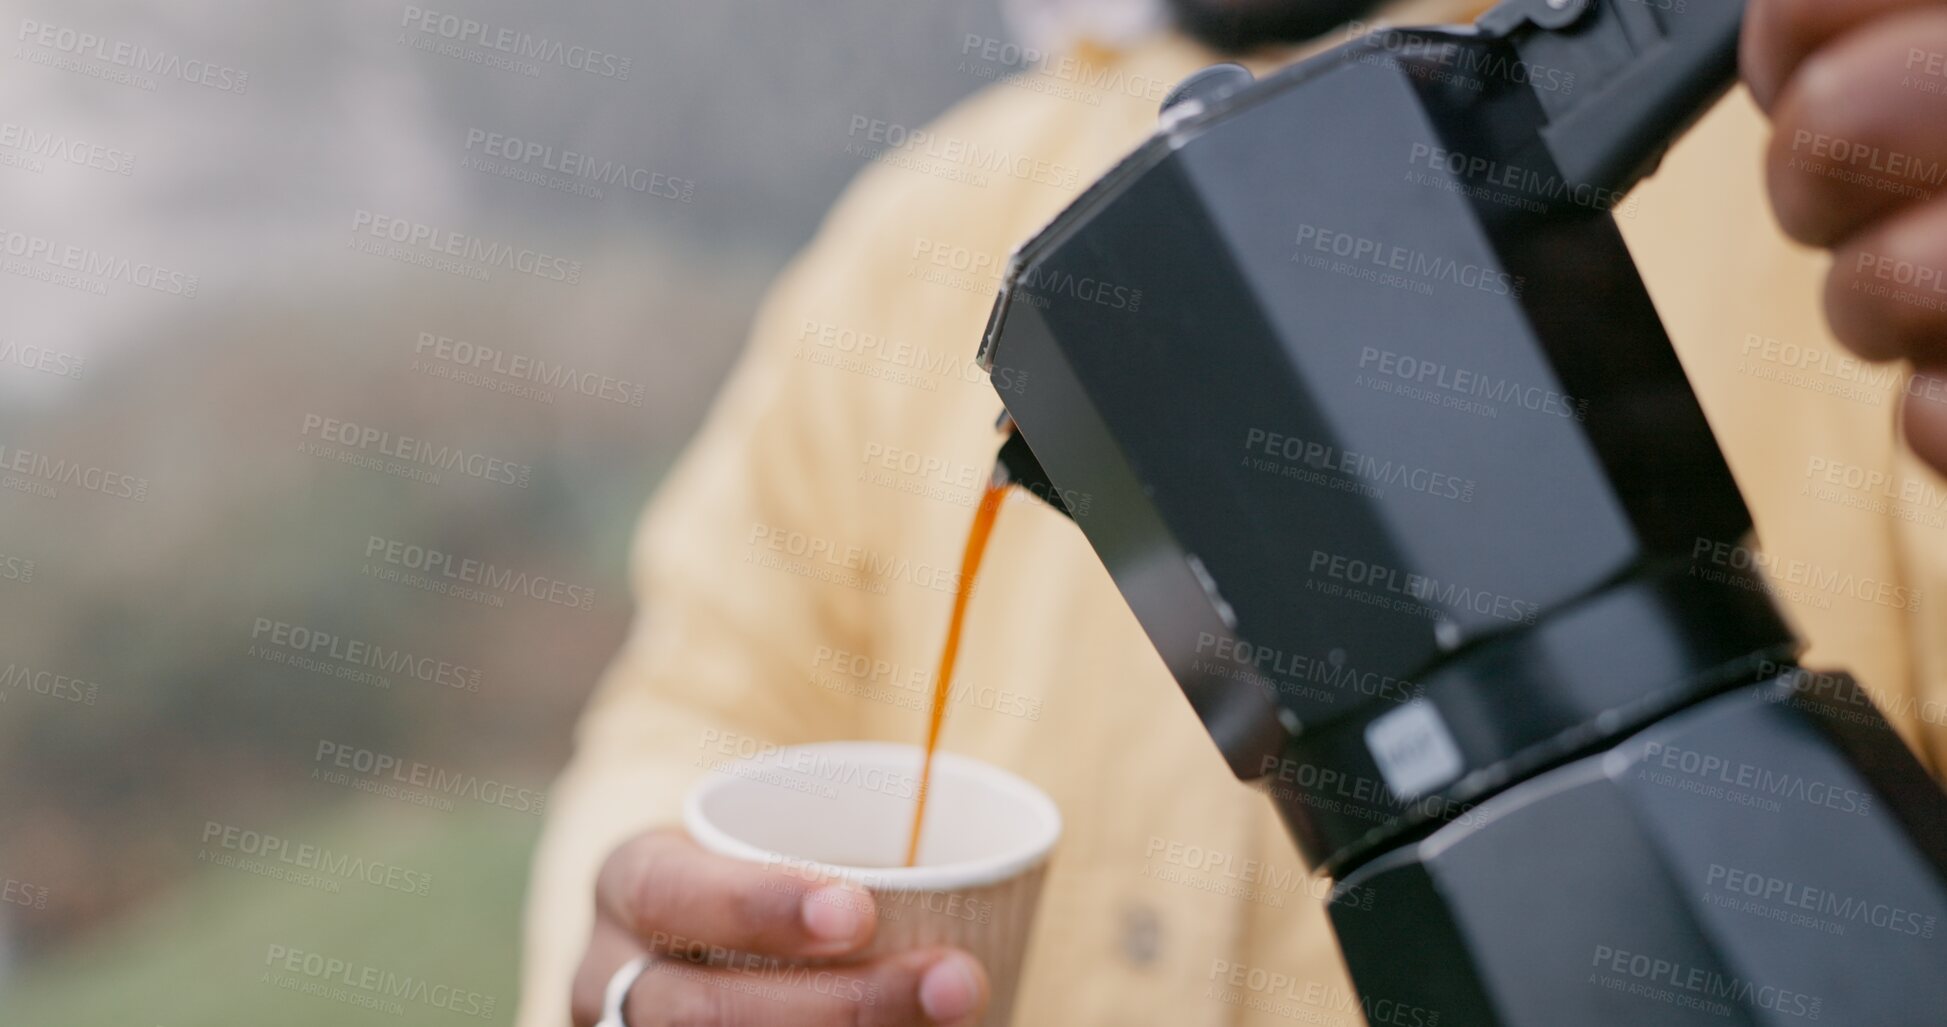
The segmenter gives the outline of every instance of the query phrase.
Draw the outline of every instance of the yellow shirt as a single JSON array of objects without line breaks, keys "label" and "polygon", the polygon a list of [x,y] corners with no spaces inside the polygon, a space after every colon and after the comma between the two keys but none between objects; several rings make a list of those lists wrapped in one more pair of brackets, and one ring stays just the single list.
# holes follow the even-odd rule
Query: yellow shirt
[{"label": "yellow shirt", "polygon": [[[928,130],[873,159],[763,307],[746,355],[700,434],[644,517],[634,553],[639,619],[580,724],[577,755],[557,786],[531,889],[521,1025],[565,1025],[568,981],[588,936],[594,870],[613,845],[648,826],[677,822],[681,795],[706,766],[766,744],[841,738],[923,739],[931,667],[941,643],[964,534],[995,455],[999,398],[972,361],[1006,255],[1152,129],[1162,92],[1216,57],[1172,37],[1127,53],[1053,61],[973,97]],[[1021,1025],[1359,1023],[1358,1011],[1318,898],[1266,798],[1233,778],[1078,530],[1031,499],[1005,506],[966,625],[960,697],[948,715],[942,745],[1018,771],[1053,795],[1066,817],[1016,1010]],[[1905,373],[1849,361],[1830,339],[1818,306],[1825,258],[1789,245],[1772,225],[1760,176],[1763,122],[1741,91],[1707,118],[1618,216],[1755,516],[1783,606],[1812,644],[1809,660],[1854,671],[1911,742],[1936,759],[1947,741],[1947,646],[1930,626],[1947,562],[1947,490],[1898,447],[1893,424]],[[1294,975],[1276,1010],[1227,1003],[1219,969],[1239,965]],[[1439,4],[1395,12],[1396,21],[1459,20],[1465,13]],[[846,141],[878,145],[869,126]]]}]

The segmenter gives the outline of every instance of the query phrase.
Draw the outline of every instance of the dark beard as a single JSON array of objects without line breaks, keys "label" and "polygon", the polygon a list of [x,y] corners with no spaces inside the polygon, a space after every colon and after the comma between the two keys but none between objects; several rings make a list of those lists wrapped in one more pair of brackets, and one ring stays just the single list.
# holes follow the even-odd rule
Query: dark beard
[{"label": "dark beard", "polygon": [[1381,0],[1171,0],[1179,27],[1194,38],[1223,53],[1240,54],[1269,45],[1297,43],[1313,39],[1378,7]]}]

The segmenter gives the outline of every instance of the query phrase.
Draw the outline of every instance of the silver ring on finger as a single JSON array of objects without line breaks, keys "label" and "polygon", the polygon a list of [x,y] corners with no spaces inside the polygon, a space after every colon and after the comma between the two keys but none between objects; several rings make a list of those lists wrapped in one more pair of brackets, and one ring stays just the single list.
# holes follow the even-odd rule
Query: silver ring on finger
[{"label": "silver ring on finger", "polygon": [[619,968],[611,978],[606,989],[602,1017],[595,1027],[628,1027],[625,1008],[628,994],[636,982],[647,969],[650,963],[650,956],[637,957]]}]

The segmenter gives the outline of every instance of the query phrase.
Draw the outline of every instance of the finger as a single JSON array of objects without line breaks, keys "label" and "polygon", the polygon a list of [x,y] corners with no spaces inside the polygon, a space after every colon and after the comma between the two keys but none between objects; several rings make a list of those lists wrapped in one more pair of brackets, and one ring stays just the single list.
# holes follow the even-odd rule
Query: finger
[{"label": "finger", "polygon": [[603,1015],[607,989],[611,979],[618,969],[630,961],[645,954],[644,948],[620,928],[606,920],[597,918],[589,944],[578,967],[571,985],[570,998],[571,1021],[574,1027],[593,1027]]},{"label": "finger", "polygon": [[1947,199],[1905,213],[1848,239],[1835,253],[1825,288],[1825,308],[1834,335],[1849,348],[1870,360],[1910,359],[1927,366],[1947,361]]},{"label": "finger", "polygon": [[919,1027],[972,1024],[984,1009],[990,992],[985,972],[969,954],[956,950],[935,948],[906,952],[863,963],[828,966],[791,965],[756,956],[736,957],[713,966],[661,959],[652,963],[631,989],[626,1003],[629,1027],[763,1027],[784,1024],[800,1027]]},{"label": "finger", "polygon": [[1941,0],[1751,0],[1743,32],[1741,62],[1744,76],[1760,106],[1769,112],[1791,77],[1808,56],[1849,30],[1888,14],[1904,10],[1937,6]]},{"label": "finger", "polygon": [[1908,387],[1902,413],[1904,435],[1909,446],[1921,459],[1937,471],[1947,474],[1947,363],[1937,363],[1920,367]]},{"label": "finger", "polygon": [[1903,65],[1910,50],[1947,52],[1947,5],[1882,20],[1843,38],[1811,58],[1785,88],[1774,113],[1775,131],[1768,158],[1768,185],[1781,226],[1796,239],[1827,247],[1897,209],[1938,195],[1947,174],[1947,102],[1918,94]]},{"label": "finger", "polygon": [[698,956],[712,947],[803,959],[832,957],[855,951],[868,942],[876,924],[876,907],[870,894],[854,886],[809,880],[774,868],[705,852],[679,830],[658,830],[636,837],[612,854],[597,878],[597,910],[653,951]]}]

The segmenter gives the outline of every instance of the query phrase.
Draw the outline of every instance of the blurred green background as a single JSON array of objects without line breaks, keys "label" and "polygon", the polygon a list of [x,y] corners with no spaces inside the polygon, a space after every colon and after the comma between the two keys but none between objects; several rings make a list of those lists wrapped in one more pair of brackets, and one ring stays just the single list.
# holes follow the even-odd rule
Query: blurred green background
[{"label": "blurred green background", "polygon": [[[960,60],[965,37],[1001,33],[991,4],[860,0],[544,5],[482,0],[443,5],[454,14],[628,57],[626,81],[541,64],[531,73],[417,48],[410,5],[44,0],[7,4],[11,41],[0,67],[0,257],[0,344],[0,826],[0,1024],[296,1025],[471,1022],[441,1002],[513,1017],[521,892],[541,817],[475,797],[499,786],[542,793],[568,754],[573,718],[633,615],[624,577],[628,535],[641,505],[700,418],[736,352],[761,292],[862,162],[842,151],[855,115],[918,125],[994,74]],[[484,282],[356,250],[360,210],[580,260],[576,285],[499,270]],[[501,591],[499,606],[408,587],[373,574],[372,538],[416,545],[594,590],[587,611]],[[435,484],[355,465],[306,426],[328,417],[530,467],[524,488],[446,471]],[[689,184],[680,198],[610,185],[597,196],[479,170],[477,137],[512,135]],[[447,378],[458,366],[416,346],[424,332],[642,387],[640,405],[489,373],[476,385]],[[465,791],[429,806],[334,783],[320,744],[397,758]],[[292,951],[442,986],[441,998],[365,1009],[285,966]],[[424,675],[323,655],[303,666],[278,624],[424,660]],[[147,288],[117,262],[196,275],[194,297]],[[76,278],[48,275],[33,246],[86,254]],[[247,73],[247,89],[194,82],[183,62]]]}]

